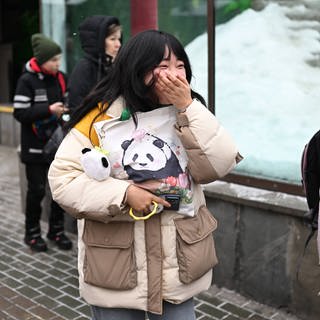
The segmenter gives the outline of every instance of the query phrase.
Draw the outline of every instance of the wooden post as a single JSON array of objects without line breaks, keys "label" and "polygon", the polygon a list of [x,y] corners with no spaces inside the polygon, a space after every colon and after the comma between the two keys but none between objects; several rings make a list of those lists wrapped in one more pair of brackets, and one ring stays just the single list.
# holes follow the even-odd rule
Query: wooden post
[{"label": "wooden post", "polygon": [[141,31],[149,29],[158,29],[158,5],[157,0],[150,0],[146,1],[136,0],[130,0],[131,12],[131,35],[134,35]]}]

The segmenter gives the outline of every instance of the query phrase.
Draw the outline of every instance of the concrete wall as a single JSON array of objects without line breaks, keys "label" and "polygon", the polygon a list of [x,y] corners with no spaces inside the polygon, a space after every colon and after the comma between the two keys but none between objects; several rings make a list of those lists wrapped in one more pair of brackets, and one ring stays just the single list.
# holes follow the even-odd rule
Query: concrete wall
[{"label": "concrete wall", "polygon": [[302,260],[298,280],[296,274],[298,264],[304,248],[305,242],[310,231],[302,222],[301,216],[307,211],[305,198],[221,182],[216,182],[205,187],[207,202],[209,208],[218,221],[218,228],[215,233],[216,247],[219,263],[214,272],[214,281],[217,285],[229,288],[254,299],[259,302],[280,308],[285,308],[298,315],[305,320],[318,320],[320,313],[320,268],[316,245],[316,234],[312,239]]}]

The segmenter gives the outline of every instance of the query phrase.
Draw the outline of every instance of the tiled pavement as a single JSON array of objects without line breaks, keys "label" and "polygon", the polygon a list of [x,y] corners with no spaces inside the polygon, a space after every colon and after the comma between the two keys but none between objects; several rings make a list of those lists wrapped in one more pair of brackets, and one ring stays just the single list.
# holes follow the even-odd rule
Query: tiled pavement
[{"label": "tiled pavement", "polygon": [[[69,234],[74,243],[74,250],[66,252],[60,251],[49,243],[49,249],[47,253],[33,253],[23,244],[24,218],[21,209],[19,178],[16,170],[11,168],[18,168],[18,164],[15,150],[11,148],[0,146],[0,161],[1,165],[0,172],[0,320],[31,320],[35,319],[52,320],[71,320],[90,319],[90,311],[85,302],[79,297],[78,290],[76,246],[76,234]],[[246,298],[232,291],[212,286],[208,291],[196,297],[196,311],[198,320],[218,319],[231,320],[241,319],[260,320],[270,319],[275,320],[300,320],[294,316]],[[44,235],[48,226],[43,222],[42,226]]]}]

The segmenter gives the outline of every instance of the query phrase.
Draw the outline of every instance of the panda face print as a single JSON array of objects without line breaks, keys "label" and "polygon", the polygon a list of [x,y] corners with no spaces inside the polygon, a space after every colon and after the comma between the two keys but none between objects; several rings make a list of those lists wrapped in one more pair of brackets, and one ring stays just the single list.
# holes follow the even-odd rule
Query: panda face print
[{"label": "panda face print", "polygon": [[139,139],[135,139],[124,141],[122,144],[122,148],[124,149],[123,160],[123,167],[130,166],[134,170],[144,170],[157,171],[163,168],[167,165],[168,160],[171,156],[172,152],[168,145],[162,140],[149,134],[145,134],[143,138]]},{"label": "panda face print", "polygon": [[130,140],[127,140],[122,143],[123,152],[122,163],[125,171],[130,179],[136,182],[140,182],[148,180],[161,179],[171,176],[177,177],[183,172],[177,157],[166,142],[157,137],[140,130],[139,134],[134,134],[134,138]]}]

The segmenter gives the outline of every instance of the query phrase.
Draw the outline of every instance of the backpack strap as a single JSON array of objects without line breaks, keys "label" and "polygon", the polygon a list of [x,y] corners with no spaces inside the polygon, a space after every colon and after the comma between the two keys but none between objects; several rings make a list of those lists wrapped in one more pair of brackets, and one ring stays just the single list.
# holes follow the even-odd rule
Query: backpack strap
[{"label": "backpack strap", "polygon": [[101,104],[103,103],[99,103],[97,107],[94,108],[75,125],[75,128],[87,137],[88,137],[93,145],[94,146],[99,146],[99,140],[97,135],[96,132],[92,126],[95,122],[111,119],[111,117],[107,115],[105,111],[106,111],[108,106],[104,105]]}]

